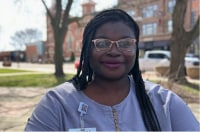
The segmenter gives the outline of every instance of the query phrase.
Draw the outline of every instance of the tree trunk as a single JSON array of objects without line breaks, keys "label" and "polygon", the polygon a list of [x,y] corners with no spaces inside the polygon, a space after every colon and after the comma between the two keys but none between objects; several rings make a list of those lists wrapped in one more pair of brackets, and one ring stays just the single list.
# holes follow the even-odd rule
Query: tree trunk
[{"label": "tree trunk", "polygon": [[199,18],[190,31],[186,31],[184,27],[185,17],[185,15],[187,7],[187,2],[190,2],[187,0],[176,0],[176,4],[172,15],[173,26],[173,30],[172,34],[170,47],[171,53],[171,61],[170,65],[169,78],[168,78],[170,82],[187,83],[186,76],[185,60],[184,59],[186,54],[189,47],[192,43],[192,41],[196,39],[199,35]]},{"label": "tree trunk", "polygon": [[61,78],[63,78],[65,76],[63,70],[63,60],[64,62],[63,53],[63,43],[62,45],[63,41],[61,39],[63,38],[59,37],[56,37],[57,36],[55,33],[54,37],[55,36],[55,41],[54,56],[55,69],[55,73],[54,73],[56,77]]},{"label": "tree trunk", "polygon": [[53,14],[48,8],[44,0],[42,0],[42,4],[43,3],[49,17],[51,21],[51,24],[53,29],[55,45],[54,50],[54,55],[55,71],[55,75],[57,78],[64,77],[63,66],[63,60],[64,62],[63,53],[63,47],[64,39],[66,35],[68,29],[68,25],[73,22],[80,20],[80,18],[78,17],[69,17],[69,13],[73,2],[73,0],[68,0],[66,7],[64,11],[62,9],[62,0],[56,0],[54,4],[56,5],[53,5],[57,8],[52,8],[53,12]]},{"label": "tree trunk", "polygon": [[185,61],[184,59],[188,46],[187,46],[189,42],[190,41],[184,28],[184,22],[187,5],[187,0],[181,0],[177,1],[175,6],[174,9],[172,17],[173,23],[173,30],[172,34],[170,47],[171,53],[170,67],[169,76],[169,80],[173,82],[185,82],[186,80],[185,75],[186,77]]},{"label": "tree trunk", "polygon": [[[173,82],[177,82],[181,83],[182,82],[184,83],[186,80],[186,75],[185,60],[184,60],[187,49],[187,47],[185,45],[188,43],[182,40],[184,39],[179,38],[181,39],[172,40],[171,43],[170,49],[171,51],[171,57],[169,76],[169,80]],[[177,44],[178,43],[180,44]]]}]

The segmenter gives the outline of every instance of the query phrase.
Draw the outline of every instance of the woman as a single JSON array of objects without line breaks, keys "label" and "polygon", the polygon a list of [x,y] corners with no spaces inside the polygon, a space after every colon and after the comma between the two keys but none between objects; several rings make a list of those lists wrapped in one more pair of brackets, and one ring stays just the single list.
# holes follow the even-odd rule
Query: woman
[{"label": "woman", "polygon": [[163,88],[159,85],[148,82],[143,80],[139,68],[138,59],[139,51],[138,47],[139,37],[139,29],[136,23],[128,14],[121,10],[117,9],[113,9],[103,11],[98,14],[89,22],[84,31],[83,38],[83,44],[79,67],[77,73],[74,78],[70,81],[60,85],[46,94],[37,106],[27,124],[25,130],[49,131],[133,131],[184,131],[199,130],[199,123],[195,118],[191,111],[183,101],[174,93]]}]

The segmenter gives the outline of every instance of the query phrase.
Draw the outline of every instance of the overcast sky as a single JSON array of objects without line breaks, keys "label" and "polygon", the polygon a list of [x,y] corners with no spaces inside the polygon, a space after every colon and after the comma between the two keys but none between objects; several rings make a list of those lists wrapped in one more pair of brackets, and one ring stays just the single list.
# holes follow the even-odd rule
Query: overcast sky
[{"label": "overcast sky", "polygon": [[[0,51],[14,50],[14,48],[9,44],[10,42],[10,37],[14,34],[16,30],[22,30],[28,28],[33,28],[40,29],[43,33],[43,40],[47,39],[46,38],[46,23],[44,15],[45,15],[44,10],[45,12],[44,7],[40,0],[22,0],[22,3],[13,3],[14,0],[0,0],[0,47]],[[98,11],[111,7],[117,3],[117,0],[107,0],[106,2],[102,0],[93,0],[96,4],[96,11]],[[78,1],[73,4],[72,9],[70,13],[72,15],[81,15],[80,13],[82,10],[80,4],[87,0],[76,0],[74,1]],[[48,3],[46,4],[50,5],[50,1],[51,0],[46,0]]]}]

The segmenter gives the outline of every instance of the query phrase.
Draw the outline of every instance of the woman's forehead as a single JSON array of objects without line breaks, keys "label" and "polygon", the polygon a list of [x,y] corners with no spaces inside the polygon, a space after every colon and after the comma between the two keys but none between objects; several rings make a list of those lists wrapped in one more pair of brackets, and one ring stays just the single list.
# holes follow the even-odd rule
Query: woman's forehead
[{"label": "woman's forehead", "polygon": [[109,22],[105,23],[99,27],[97,29],[95,35],[95,37],[131,37],[131,38],[135,37],[133,30],[126,24],[124,22],[118,21],[120,22]]}]

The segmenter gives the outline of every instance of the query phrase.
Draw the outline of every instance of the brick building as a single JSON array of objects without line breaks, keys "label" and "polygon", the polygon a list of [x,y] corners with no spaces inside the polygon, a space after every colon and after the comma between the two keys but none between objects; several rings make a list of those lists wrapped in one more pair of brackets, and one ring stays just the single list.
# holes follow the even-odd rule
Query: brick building
[{"label": "brick building", "polygon": [[82,44],[82,37],[84,28],[91,18],[94,16],[95,12],[95,8],[96,2],[95,4],[92,0],[88,0],[90,1],[87,1],[81,5],[82,7],[82,13],[83,17],[82,18],[79,22],[79,24],[76,22],[73,23],[69,25],[67,35],[65,39],[64,46],[64,55],[67,60],[71,55],[73,52],[75,56],[78,57],[80,56]]},{"label": "brick building", "polygon": [[26,52],[25,50],[26,56],[26,61],[28,62],[30,62],[37,63],[35,62],[39,63],[37,62],[42,63],[46,62],[48,61],[44,59],[46,59],[45,56],[45,46],[44,42],[40,41],[37,42],[28,44],[26,48]]},{"label": "brick building", "polygon": [[[118,5],[115,7],[125,10],[131,16],[136,20],[139,25],[140,29],[140,41],[139,46],[142,52],[143,51],[157,49],[169,50],[171,34],[172,30],[172,18],[171,18],[173,10],[176,0],[118,0]],[[65,59],[69,59],[73,52],[76,57],[80,56],[81,49],[82,35],[84,28],[88,21],[94,16],[95,12],[95,4],[92,0],[88,0],[82,4],[82,11],[83,16],[79,23],[79,24],[75,22],[69,25],[68,30],[63,46],[63,53]],[[185,23],[185,27],[188,31],[192,27],[194,23],[197,19],[200,14],[199,10],[200,8],[200,0],[188,0],[188,7],[186,12]],[[54,49],[54,45],[53,34],[49,18],[47,16],[47,34],[46,49],[45,54],[48,59],[53,60]],[[191,47],[190,52],[197,54],[199,53],[199,42],[197,39]]]},{"label": "brick building", "polygon": [[[191,7],[192,5],[191,10],[192,8],[191,15],[191,25],[192,27],[200,15],[200,0],[192,0],[192,4]],[[200,58],[200,35],[193,43],[190,49],[191,52],[194,53],[196,53]]]},{"label": "brick building", "polygon": [[[54,58],[54,38],[53,27],[52,29],[50,18],[49,19],[48,15],[46,15],[46,22],[47,28],[46,26],[47,30],[47,39],[45,45],[45,58],[46,62],[53,62]],[[55,11],[55,9],[54,4],[51,8],[51,12]]]},{"label": "brick building", "polygon": [[[165,50],[169,50],[171,34],[172,30],[172,14],[174,6],[175,6],[176,0],[124,0],[118,0],[118,7],[127,11],[127,13],[135,19],[139,25],[140,29],[140,43],[139,45],[140,49],[145,50],[161,49]],[[191,28],[199,15],[199,2],[200,0],[188,0],[184,26],[186,30],[192,29]],[[194,17],[191,16],[193,15]]]}]

